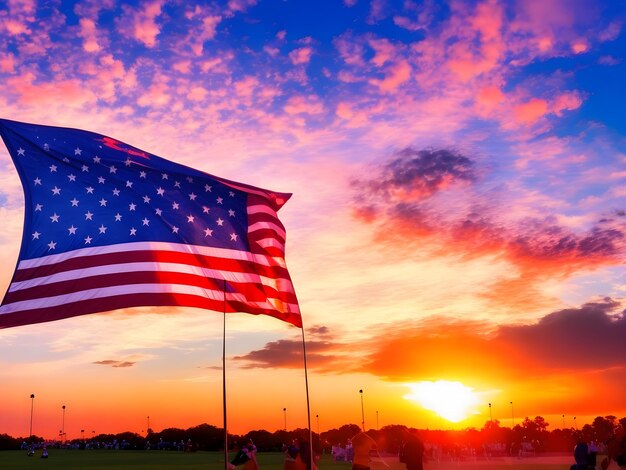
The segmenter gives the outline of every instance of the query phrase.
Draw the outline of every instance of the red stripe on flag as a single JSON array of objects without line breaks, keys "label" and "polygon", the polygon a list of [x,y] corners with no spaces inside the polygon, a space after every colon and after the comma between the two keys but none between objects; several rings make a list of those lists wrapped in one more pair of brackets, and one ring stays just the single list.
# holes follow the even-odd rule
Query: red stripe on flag
[{"label": "red stripe on flag", "polygon": [[[172,306],[201,308],[216,311],[223,311],[224,305],[223,300],[209,298],[191,295],[171,293],[167,294],[151,294],[142,294],[124,295],[74,302],[56,306],[9,313],[0,315],[1,326],[5,328],[52,321],[92,313],[96,313],[125,308],[148,306]],[[243,312],[259,315],[269,315],[300,327],[302,326],[301,318],[299,314],[254,308],[236,301],[226,302],[226,313]]]}]

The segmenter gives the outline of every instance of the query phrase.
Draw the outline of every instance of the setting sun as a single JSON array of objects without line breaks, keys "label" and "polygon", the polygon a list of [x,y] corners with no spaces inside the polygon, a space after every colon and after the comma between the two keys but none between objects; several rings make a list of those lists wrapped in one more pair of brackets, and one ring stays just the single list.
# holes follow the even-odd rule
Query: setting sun
[{"label": "setting sun", "polygon": [[473,408],[478,402],[477,397],[472,388],[466,386],[459,382],[453,382],[442,380],[434,382],[424,381],[413,384],[406,384],[411,388],[411,392],[403,397],[406,399],[416,401],[424,408],[433,411],[442,417],[452,422],[459,422],[466,418],[473,412]]}]

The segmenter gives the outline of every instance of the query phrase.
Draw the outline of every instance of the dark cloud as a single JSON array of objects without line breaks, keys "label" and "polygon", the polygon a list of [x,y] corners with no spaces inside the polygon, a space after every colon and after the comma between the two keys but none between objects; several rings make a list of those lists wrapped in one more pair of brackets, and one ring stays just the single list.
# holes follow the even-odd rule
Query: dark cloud
[{"label": "dark cloud", "polygon": [[566,309],[552,313],[544,317],[536,324],[516,327],[504,326],[500,328],[497,340],[508,343],[527,354],[532,356],[545,367],[560,368],[607,368],[626,365],[626,317],[623,312],[614,313],[620,306],[619,302],[607,298],[600,302],[588,303],[578,308]]},{"label": "dark cloud", "polygon": [[354,181],[353,186],[359,189],[362,200],[367,199],[371,196],[393,200],[418,201],[429,197],[435,193],[457,182],[473,182],[476,178],[473,161],[453,150],[445,149],[425,149],[419,150],[409,147],[396,153],[391,161],[381,168],[380,174],[371,179]]},{"label": "dark cloud", "polygon": [[[304,360],[302,338],[276,340],[268,343],[261,349],[252,351],[244,355],[234,357],[231,359],[242,362],[242,368],[302,368]],[[307,366],[318,371],[331,371],[335,372],[338,365],[343,363],[347,359],[342,355],[345,345],[334,342],[334,337],[326,326],[315,326],[307,330],[308,338],[306,340]]]},{"label": "dark cloud", "polygon": [[110,366],[116,368],[124,368],[133,366],[136,362],[125,361],[109,360],[101,360],[103,361],[99,361],[93,362],[93,364]]},{"label": "dark cloud", "polygon": [[524,232],[509,242],[513,251],[536,258],[561,258],[565,257],[590,258],[612,257],[617,255],[623,249],[624,233],[616,228],[604,228],[600,226],[600,222],[586,233],[580,234],[575,234],[553,223],[550,217],[543,220],[537,219],[526,221]]}]

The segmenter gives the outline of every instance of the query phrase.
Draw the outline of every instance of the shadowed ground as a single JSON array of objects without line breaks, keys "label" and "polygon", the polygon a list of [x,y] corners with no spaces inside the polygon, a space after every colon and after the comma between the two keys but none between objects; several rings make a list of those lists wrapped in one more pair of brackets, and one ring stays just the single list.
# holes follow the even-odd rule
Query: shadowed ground
[{"label": "shadowed ground", "polygon": [[[50,448],[48,459],[41,459],[41,450],[33,457],[27,457],[25,451],[0,451],[0,469],[13,470],[43,469],[50,470],[87,470],[110,469],[123,470],[127,469],[140,470],[180,469],[189,470],[224,470],[223,454],[215,452],[202,452],[188,453],[163,451],[59,450]],[[540,456],[521,459],[505,457],[488,460],[427,462],[424,470],[494,470],[503,469],[526,470],[568,470],[574,458],[567,455],[558,456]],[[284,459],[283,453],[259,453],[258,458],[260,470],[282,470]],[[372,470],[406,470],[404,464],[399,463],[396,457],[372,459]],[[319,470],[350,470],[351,464],[344,462],[334,462],[330,456],[324,455],[319,462]]]}]

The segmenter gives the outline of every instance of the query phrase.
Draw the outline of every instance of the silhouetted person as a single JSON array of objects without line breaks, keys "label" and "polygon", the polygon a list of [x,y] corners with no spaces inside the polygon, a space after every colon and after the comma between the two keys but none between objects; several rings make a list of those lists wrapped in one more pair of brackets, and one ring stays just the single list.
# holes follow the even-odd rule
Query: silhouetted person
[{"label": "silhouetted person", "polygon": [[404,441],[401,448],[399,457],[401,462],[405,463],[407,470],[423,470],[424,446],[422,442],[415,433],[405,429],[404,437]]},{"label": "silhouetted person", "polygon": [[300,440],[298,444],[299,451],[296,456],[296,470],[317,470],[317,466],[311,457],[311,451],[309,442],[304,440]]},{"label": "silhouetted person", "polygon": [[353,449],[352,470],[370,470],[370,460],[369,455],[371,450],[376,447],[376,441],[364,432],[360,432],[351,439]]},{"label": "silhouetted person", "polygon": [[589,452],[587,444],[583,442],[579,442],[574,449],[574,457],[575,463],[570,468],[570,470],[588,470],[589,462]]}]

